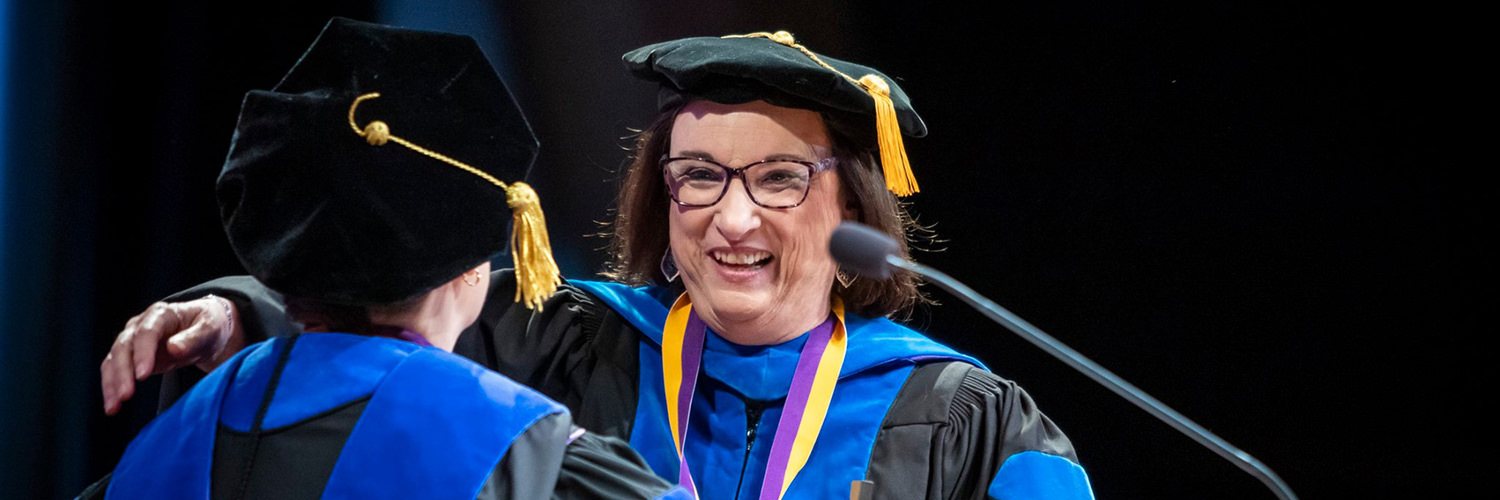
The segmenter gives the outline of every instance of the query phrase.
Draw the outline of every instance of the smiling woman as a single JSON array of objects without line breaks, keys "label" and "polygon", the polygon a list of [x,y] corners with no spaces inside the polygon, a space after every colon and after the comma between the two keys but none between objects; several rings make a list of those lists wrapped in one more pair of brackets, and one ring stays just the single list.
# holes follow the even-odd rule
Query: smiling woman
[{"label": "smiling woman", "polygon": [[[902,274],[883,280],[842,275],[826,248],[833,229],[844,220],[859,220],[905,242],[911,223],[896,198],[916,190],[899,137],[925,135],[926,129],[902,90],[874,69],[813,53],[782,32],[718,38],[688,38],[642,47],[623,56],[633,74],[661,86],[660,114],[640,136],[620,189],[607,282],[570,281],[537,312],[513,303],[515,279],[507,269],[493,274],[490,298],[478,321],[460,336],[454,350],[566,404],[582,427],[628,440],[656,473],[705,499],[868,499],[1092,498],[1091,488],[1069,441],[1018,385],[989,373],[982,364],[891,320],[920,300],[914,276]],[[172,301],[213,293],[231,298],[265,324],[242,330],[253,338],[273,333],[277,299],[251,280],[229,278],[187,290]],[[150,347],[174,335],[187,343],[214,342],[212,336],[129,327],[124,333]],[[163,383],[167,394],[194,374],[179,369]],[[203,307],[196,299],[180,307]]]},{"label": "smiling woman", "polygon": [[[661,229],[669,226],[669,216],[684,206],[713,206],[721,196],[726,197],[731,190],[744,191],[755,204],[768,208],[792,209],[803,202],[802,197],[794,203],[767,202],[756,197],[754,188],[738,190],[727,177],[722,189],[709,200],[684,202],[672,189],[670,143],[681,145],[682,141],[671,141],[679,120],[691,119],[695,124],[708,117],[702,111],[714,107],[719,108],[718,119],[728,118],[726,109],[739,108],[738,118],[757,116],[774,129],[791,135],[796,124],[777,121],[781,117],[817,120],[816,125],[803,123],[801,127],[810,134],[792,139],[812,149],[799,155],[768,157],[774,159],[816,158],[808,185],[836,183],[842,220],[854,220],[897,236],[900,256],[909,256],[906,234],[921,232],[894,196],[888,192],[879,170],[875,147],[855,141],[862,131],[844,121],[870,121],[866,118],[841,117],[833,111],[771,105],[766,100],[755,100],[736,105],[721,104],[708,99],[693,102],[700,110],[681,113],[685,103],[675,98],[666,104],[660,116],[638,137],[637,150],[619,192],[620,205],[613,227],[611,242],[612,263],[606,276],[621,282],[639,285],[668,285],[671,281],[657,263],[676,264],[675,259],[668,261],[669,234]],[[917,278],[909,273],[899,273],[886,280],[858,280],[845,273],[834,288],[852,310],[874,317],[893,315],[900,318],[923,298],[917,291]],[[700,161],[710,155],[684,146],[676,152]],[[826,246],[826,239],[814,243]]]},{"label": "smiling woman", "polygon": [[[827,256],[828,236],[841,220],[852,217],[836,175],[822,171],[801,185],[794,197],[801,205],[774,209],[762,207],[751,196],[755,189],[728,189],[737,179],[729,179],[718,202],[704,207],[674,206],[669,210],[671,257],[680,271],[689,296],[695,297],[696,310],[707,324],[733,343],[752,345],[780,343],[807,332],[827,318],[829,292],[837,267]],[[813,111],[779,107],[758,101],[742,104],[725,104],[696,100],[680,110],[673,123],[670,144],[672,157],[695,157],[737,165],[783,158],[813,163],[827,160],[833,151],[820,116]],[[762,168],[776,164],[760,163]]]}]

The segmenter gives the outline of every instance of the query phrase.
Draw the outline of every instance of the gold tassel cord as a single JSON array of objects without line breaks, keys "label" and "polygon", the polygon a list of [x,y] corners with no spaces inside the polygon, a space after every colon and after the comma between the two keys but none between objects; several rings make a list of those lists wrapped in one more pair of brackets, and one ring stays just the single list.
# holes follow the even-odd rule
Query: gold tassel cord
[{"label": "gold tassel cord", "polygon": [[373,121],[362,128],[357,125],[354,113],[361,102],[381,96],[378,92],[358,96],[351,105],[348,114],[348,123],[353,131],[373,146],[379,146],[392,142],[480,177],[506,191],[507,204],[512,211],[513,225],[510,244],[517,282],[516,302],[522,302],[530,309],[541,311],[544,303],[554,293],[561,282],[560,273],[550,249],[550,242],[538,196],[532,188],[521,182],[507,184],[480,170],[436,152],[423,148],[392,134],[389,125],[381,121]]},{"label": "gold tassel cord", "polygon": [[381,146],[388,142],[394,142],[426,156],[438,160],[476,175],[503,189],[507,189],[507,185],[487,173],[441,154],[418,146],[390,133],[389,125],[382,121],[377,120],[370,123],[363,129],[358,127],[354,118],[356,107],[365,100],[381,97],[377,92],[362,95],[356,98],[350,108],[349,115],[349,124],[356,134],[365,138],[370,145]]},{"label": "gold tassel cord", "polygon": [[908,196],[919,191],[906,154],[898,120],[893,102],[889,96],[889,85],[874,73],[863,77],[860,81],[874,99],[876,107],[877,134],[884,176],[889,190],[899,196]]},{"label": "gold tassel cord", "polygon": [[556,290],[562,281],[550,248],[550,240],[545,229],[545,220],[537,195],[530,186],[522,182],[514,182],[507,190],[507,202],[514,214],[513,231],[510,246],[513,258],[516,263],[517,287],[516,302],[524,301],[528,308],[541,311],[544,303]]},{"label": "gold tassel cord", "polygon": [[776,32],[760,32],[741,35],[729,35],[722,38],[764,38],[798,50],[822,67],[840,76],[865,91],[874,101],[876,112],[877,142],[879,146],[883,171],[888,189],[898,196],[908,196],[920,191],[905,151],[899,123],[888,83],[875,74],[866,75],[859,79],[855,79],[826,63],[812,51],[797,43],[788,31]]}]

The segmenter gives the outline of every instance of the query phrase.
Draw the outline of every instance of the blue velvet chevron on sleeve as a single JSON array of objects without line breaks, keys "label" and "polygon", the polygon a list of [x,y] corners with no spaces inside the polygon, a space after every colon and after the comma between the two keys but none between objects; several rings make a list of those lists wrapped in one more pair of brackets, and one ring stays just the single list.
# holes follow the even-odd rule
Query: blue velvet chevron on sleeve
[{"label": "blue velvet chevron on sleeve", "polygon": [[987,490],[990,498],[997,500],[1092,500],[1093,496],[1087,476],[1081,466],[1063,457],[1034,451],[1013,454],[1002,465]]}]

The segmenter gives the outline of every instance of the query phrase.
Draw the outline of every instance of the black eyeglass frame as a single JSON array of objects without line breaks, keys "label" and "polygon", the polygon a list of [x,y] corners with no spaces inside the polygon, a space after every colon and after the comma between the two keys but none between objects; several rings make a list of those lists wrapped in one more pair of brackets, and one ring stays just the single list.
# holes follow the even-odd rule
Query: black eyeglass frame
[{"label": "black eyeglass frame", "polygon": [[[753,162],[737,168],[727,166],[714,160],[693,156],[673,157],[663,154],[658,163],[662,171],[662,177],[671,200],[680,206],[695,208],[711,207],[722,200],[734,178],[739,177],[749,199],[758,206],[771,209],[785,209],[794,208],[804,203],[811,188],[812,178],[818,173],[835,168],[837,164],[837,157],[827,157],[817,162],[789,159],[769,159]],[[763,204],[755,197],[743,172],[753,167],[767,163],[793,163],[803,165],[809,169],[809,184],[803,191],[802,196],[796,203],[782,206],[772,206]],[[713,201],[705,204],[695,204],[685,203],[678,199],[667,170],[667,163],[678,160],[691,160],[705,162],[716,166],[728,172],[720,193]]]}]

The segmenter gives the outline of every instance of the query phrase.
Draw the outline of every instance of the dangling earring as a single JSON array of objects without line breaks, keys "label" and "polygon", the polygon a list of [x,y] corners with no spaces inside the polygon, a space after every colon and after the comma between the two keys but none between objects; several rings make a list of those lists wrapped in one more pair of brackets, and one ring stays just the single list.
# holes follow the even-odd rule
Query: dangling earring
[{"label": "dangling earring", "polygon": [[660,269],[668,284],[669,283],[673,282],[679,277],[679,270],[672,256],[672,253],[669,247],[663,256],[660,265]]},{"label": "dangling earring", "polygon": [[857,278],[841,269],[836,272],[836,278],[839,283],[844,289],[848,289],[855,280]]},{"label": "dangling earring", "polygon": [[[465,284],[471,287],[478,285],[482,279],[482,275],[479,271],[475,270],[470,271],[466,272],[462,275],[462,279]],[[470,275],[472,272],[473,278],[472,282],[470,279]]]}]

